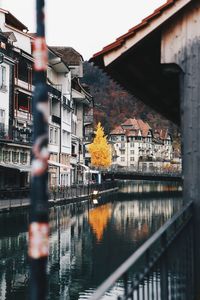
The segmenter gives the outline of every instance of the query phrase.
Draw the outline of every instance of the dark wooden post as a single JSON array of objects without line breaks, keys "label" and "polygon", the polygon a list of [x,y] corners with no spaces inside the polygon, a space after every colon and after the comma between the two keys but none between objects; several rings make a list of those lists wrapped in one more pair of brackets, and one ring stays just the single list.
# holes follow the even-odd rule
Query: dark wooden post
[{"label": "dark wooden post", "polygon": [[33,101],[34,129],[34,142],[32,154],[32,169],[31,192],[31,209],[29,231],[29,247],[28,252],[30,260],[30,300],[41,300],[46,299],[47,289],[47,282],[46,269],[48,254],[48,237],[49,233],[48,220],[48,200],[47,181],[48,177],[47,173],[49,156],[47,147],[48,145],[48,98],[46,82],[47,60],[47,49],[45,39],[44,12],[44,0],[36,0],[37,18],[37,35],[34,42],[33,53],[35,60],[34,66],[35,74],[34,78],[35,90]]},{"label": "dark wooden post", "polygon": [[[195,295],[190,295],[190,299],[199,299],[200,295],[200,237],[199,233],[200,229],[200,37],[200,28],[199,24],[200,10],[200,1],[191,1],[181,12],[176,14],[162,31],[161,52],[161,63],[173,65],[173,75],[180,67],[180,93],[181,115],[181,120],[183,147],[183,166],[184,188],[184,202],[186,203],[192,200],[194,204],[194,259]],[[175,68],[175,63],[179,68]]]},{"label": "dark wooden post", "polygon": [[184,186],[184,201],[187,202],[193,199],[194,203],[194,262],[195,272],[194,276],[195,280],[195,295],[190,295],[191,299],[199,299],[200,293],[200,237],[199,233],[200,229],[200,40],[196,39],[184,49],[185,54],[183,66],[184,73],[181,77],[181,95],[182,117],[183,148],[183,164]]}]

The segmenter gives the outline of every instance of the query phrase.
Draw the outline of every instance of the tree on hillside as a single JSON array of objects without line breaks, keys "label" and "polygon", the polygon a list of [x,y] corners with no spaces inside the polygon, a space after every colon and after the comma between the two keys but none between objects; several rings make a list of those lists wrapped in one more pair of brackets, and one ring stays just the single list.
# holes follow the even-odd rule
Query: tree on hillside
[{"label": "tree on hillside", "polygon": [[106,136],[105,136],[103,127],[102,127],[100,121],[97,126],[97,130],[96,130],[94,139],[92,144],[90,144],[88,148],[89,152],[91,155],[91,164],[96,167],[107,167],[111,165],[111,150],[109,144],[108,144]]}]

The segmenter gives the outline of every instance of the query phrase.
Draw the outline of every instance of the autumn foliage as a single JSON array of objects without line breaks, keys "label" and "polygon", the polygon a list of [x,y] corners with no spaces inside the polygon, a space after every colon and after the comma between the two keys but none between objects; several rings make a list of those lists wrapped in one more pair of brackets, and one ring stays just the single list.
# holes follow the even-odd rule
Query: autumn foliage
[{"label": "autumn foliage", "polygon": [[109,144],[108,144],[106,136],[105,137],[103,126],[102,128],[101,123],[98,123],[96,132],[95,133],[96,135],[94,139],[92,144],[90,144],[88,148],[89,152],[91,155],[91,164],[96,167],[107,167],[111,165],[111,149]]}]

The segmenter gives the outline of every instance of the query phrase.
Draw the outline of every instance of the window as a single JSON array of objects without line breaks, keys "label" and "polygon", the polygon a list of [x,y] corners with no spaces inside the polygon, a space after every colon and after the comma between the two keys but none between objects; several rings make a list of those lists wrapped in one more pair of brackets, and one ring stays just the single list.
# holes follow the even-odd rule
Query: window
[{"label": "window", "polygon": [[149,170],[152,171],[154,170],[154,166],[153,163],[150,163],[149,166]]},{"label": "window", "polygon": [[3,132],[4,132],[5,128],[5,110],[1,109],[0,110],[0,133]]},{"label": "window", "polygon": [[69,112],[67,108],[66,110],[63,106],[63,121],[66,123],[70,124],[71,120],[71,113],[70,110]]},{"label": "window", "polygon": [[6,67],[4,66],[0,66],[0,89],[6,89]]},{"label": "window", "polygon": [[121,136],[121,141],[124,141],[125,139],[125,137],[123,136]]},{"label": "window", "polygon": [[25,152],[21,152],[20,155],[20,162],[23,164],[27,164],[27,153]]},{"label": "window", "polygon": [[3,161],[6,162],[10,162],[10,151],[5,151],[7,150],[3,151]]},{"label": "window", "polygon": [[54,127],[50,127],[49,130],[49,143],[52,144],[58,144],[59,138],[59,129]]},{"label": "window", "polygon": [[13,151],[12,154],[12,162],[15,163],[19,163],[19,152]]},{"label": "window", "polygon": [[142,165],[142,171],[146,171],[147,169],[147,165],[148,164],[144,163]]},{"label": "window", "polygon": [[51,98],[51,106],[50,111],[52,116],[53,115],[59,117],[60,117],[60,101],[56,98],[52,97],[54,98]]},{"label": "window", "polygon": [[121,150],[121,155],[124,155],[125,154],[125,150]]},{"label": "window", "polygon": [[49,134],[49,143],[52,144],[53,142],[53,129],[54,128],[50,127]]},{"label": "window", "polygon": [[57,128],[55,128],[54,135],[54,143],[57,144],[58,142],[58,132]]},{"label": "window", "polygon": [[121,157],[121,162],[124,162],[125,161],[125,157]]},{"label": "window", "polygon": [[130,153],[132,155],[134,155],[134,150],[131,150]]},{"label": "window", "polygon": [[62,140],[63,146],[67,146],[66,147],[68,146],[69,148],[70,144],[70,133],[64,130],[63,131],[63,142]]},{"label": "window", "polygon": [[130,161],[134,161],[134,157],[130,157]]},{"label": "window", "polygon": [[115,136],[111,136],[111,140],[114,141],[118,140],[117,139],[117,137]]},{"label": "window", "polygon": [[28,112],[29,110],[29,105],[28,101],[29,101],[27,96],[23,96],[25,97],[19,97],[18,102],[18,110]]},{"label": "window", "polygon": [[134,143],[132,141],[130,144],[131,149],[132,148],[134,148]]}]

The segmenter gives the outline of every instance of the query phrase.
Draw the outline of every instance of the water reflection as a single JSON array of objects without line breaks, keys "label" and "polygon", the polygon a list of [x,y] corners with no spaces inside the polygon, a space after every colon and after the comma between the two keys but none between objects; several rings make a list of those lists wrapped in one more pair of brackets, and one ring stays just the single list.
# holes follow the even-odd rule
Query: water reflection
[{"label": "water reflection", "polygon": [[130,181],[126,180],[128,181],[123,181],[120,190],[121,193],[143,193],[162,192],[171,192],[176,191],[174,192],[181,191],[182,191],[182,184],[179,182],[168,182],[162,181],[164,182],[141,181]]},{"label": "water reflection", "polygon": [[89,213],[89,223],[92,229],[96,236],[96,238],[98,242],[101,241],[103,236],[104,230],[107,226],[107,224],[111,216],[112,210],[111,204],[110,203],[106,203],[108,204],[105,204],[90,210]]},{"label": "water reflection", "polygon": [[[123,199],[121,197],[121,193],[106,197],[102,197],[99,202],[102,203],[95,207],[91,202],[88,208],[88,201],[77,204],[71,204],[50,209],[50,224],[51,228],[50,249],[50,255],[48,264],[49,282],[49,299],[76,299],[87,298],[96,287],[107,277],[140,245],[169,218],[179,209],[182,204],[181,198],[166,197],[162,198],[143,200],[130,196],[133,186],[122,187]],[[27,232],[26,234],[27,214],[23,214],[1,215],[0,220],[0,300],[23,299],[27,299],[28,271],[26,250]]]}]

